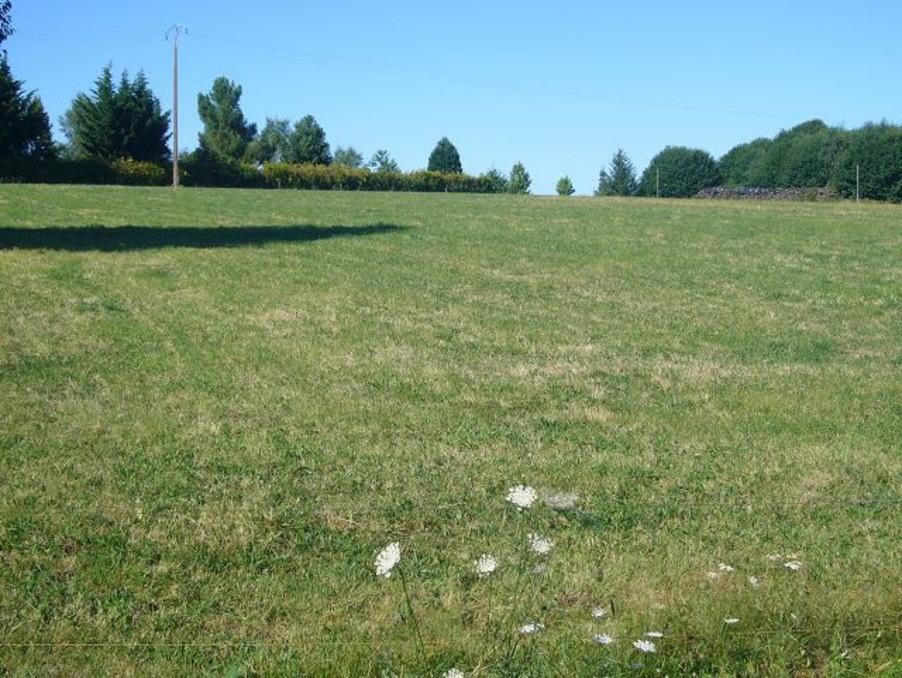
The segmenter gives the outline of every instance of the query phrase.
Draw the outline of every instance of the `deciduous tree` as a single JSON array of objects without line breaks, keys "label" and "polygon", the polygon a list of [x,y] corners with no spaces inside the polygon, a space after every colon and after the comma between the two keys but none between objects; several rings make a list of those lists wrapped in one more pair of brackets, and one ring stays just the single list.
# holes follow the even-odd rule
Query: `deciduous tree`
[{"label": "deciduous tree", "polygon": [[694,196],[703,188],[714,186],[720,184],[720,174],[716,160],[706,151],[681,147],[667,147],[655,156],[643,173],[639,186],[639,195],[681,198]]},{"label": "deciduous tree", "polygon": [[333,158],[333,164],[353,168],[359,168],[363,166],[363,157],[361,153],[356,150],[353,146],[343,147],[340,146],[336,148]]},{"label": "deciduous tree", "polygon": [[522,163],[518,162],[512,166],[508,183],[508,189],[510,193],[519,194],[527,194],[530,192],[531,180],[530,176],[525,167]]},{"label": "deciduous tree", "polygon": [[290,123],[288,119],[277,119],[267,118],[264,128],[249,144],[244,157],[254,162],[279,162],[283,160],[288,149],[290,132]]}]

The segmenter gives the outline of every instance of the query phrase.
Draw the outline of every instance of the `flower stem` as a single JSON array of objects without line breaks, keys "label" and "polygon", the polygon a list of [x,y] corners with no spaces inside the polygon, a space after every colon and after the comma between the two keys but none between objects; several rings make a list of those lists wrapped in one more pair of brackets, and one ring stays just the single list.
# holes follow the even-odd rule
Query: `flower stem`
[{"label": "flower stem", "polygon": [[399,574],[408,610],[409,615],[412,619],[418,643],[421,660],[425,667],[426,657],[425,648],[419,626],[418,620],[414,611],[409,593],[403,568],[399,568]]}]

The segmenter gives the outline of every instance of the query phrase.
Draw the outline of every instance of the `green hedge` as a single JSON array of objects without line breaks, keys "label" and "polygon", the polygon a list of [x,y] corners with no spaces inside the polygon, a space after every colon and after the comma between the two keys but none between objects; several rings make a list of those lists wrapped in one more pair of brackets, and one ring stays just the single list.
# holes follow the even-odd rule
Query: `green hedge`
[{"label": "green hedge", "polygon": [[418,171],[409,173],[391,172],[373,172],[369,170],[335,165],[301,165],[279,163],[265,165],[260,173],[265,185],[272,188],[285,188],[331,190],[432,192],[488,193],[495,192],[495,184],[485,177],[476,177],[459,173],[445,173],[430,171]]},{"label": "green hedge", "polygon": [[154,163],[124,159],[108,162],[96,159],[60,160],[40,160],[29,158],[1,158],[0,163],[0,182],[7,183],[94,184],[139,185],[165,185],[171,181],[171,168]]},{"label": "green hedge", "polygon": [[[487,176],[476,177],[460,173],[444,173],[431,171],[399,172],[379,172],[337,165],[303,165],[283,163],[272,163],[260,168],[250,164],[239,163],[229,164],[204,161],[194,156],[180,161],[180,183],[189,186],[264,188],[285,188],[318,190],[490,193],[497,192],[498,186]],[[160,186],[171,184],[171,166],[123,159],[110,162],[94,159],[41,161],[30,159],[8,159],[0,159],[0,182],[94,184],[114,184]]]}]

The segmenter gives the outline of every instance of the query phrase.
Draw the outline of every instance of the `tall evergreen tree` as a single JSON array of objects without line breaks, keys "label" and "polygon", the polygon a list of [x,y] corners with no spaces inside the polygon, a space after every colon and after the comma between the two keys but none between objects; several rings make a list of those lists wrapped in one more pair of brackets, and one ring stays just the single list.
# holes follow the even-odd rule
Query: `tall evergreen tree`
[{"label": "tall evergreen tree", "polygon": [[501,172],[494,167],[493,167],[480,177],[485,181],[489,193],[505,193],[509,191],[508,178]]},{"label": "tall evergreen tree", "polygon": [[123,72],[118,87],[113,81],[111,65],[107,65],[95,82],[95,86],[90,95],[78,93],[62,121],[62,127],[69,139],[71,150],[75,156],[99,157],[103,159],[128,158],[136,160],[162,162],[169,158],[168,140],[169,112],[162,112],[159,100],[152,93],[143,72],[139,73],[133,82],[129,80],[127,73]]},{"label": "tall evergreen tree", "polygon": [[383,149],[378,149],[373,155],[368,165],[371,168],[378,172],[399,172],[400,168],[398,164],[391,156],[387,150]]},{"label": "tall evergreen tree", "polygon": [[198,152],[201,157],[210,160],[227,163],[241,161],[249,145],[256,135],[256,125],[247,122],[240,107],[241,87],[224,77],[217,77],[209,94],[198,94],[198,114],[205,127],[199,134],[199,145]]},{"label": "tall evergreen tree", "polygon": [[456,148],[453,144],[447,137],[443,137],[437,144],[431,153],[428,160],[427,170],[432,171],[448,173],[462,173],[462,166],[459,154]]},{"label": "tall evergreen tree", "polygon": [[49,119],[40,99],[32,93],[23,92],[23,83],[14,79],[6,58],[0,55],[0,157],[32,157],[45,159],[53,156],[54,152]]},{"label": "tall evergreen tree", "polygon": [[638,187],[633,164],[622,149],[618,149],[614,155],[608,169],[600,170],[599,184],[595,195],[602,196],[634,196]]},{"label": "tall evergreen tree", "polygon": [[305,164],[329,165],[332,161],[329,145],[326,140],[325,132],[312,115],[307,115],[295,124],[294,129],[289,137],[285,160],[290,163]]}]

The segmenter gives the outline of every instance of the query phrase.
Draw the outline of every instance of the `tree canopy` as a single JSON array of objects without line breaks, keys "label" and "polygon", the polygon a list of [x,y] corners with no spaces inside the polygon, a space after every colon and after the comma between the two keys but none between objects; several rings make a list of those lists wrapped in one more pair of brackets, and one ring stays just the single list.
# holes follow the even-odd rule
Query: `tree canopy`
[{"label": "tree canopy", "polygon": [[399,172],[400,168],[398,164],[391,156],[387,150],[383,149],[378,149],[373,155],[368,165],[371,168],[378,172]]},{"label": "tree canopy", "polygon": [[429,156],[427,170],[448,173],[460,173],[463,171],[459,154],[456,148],[453,144],[447,137],[443,137],[437,144]]},{"label": "tree canopy", "polygon": [[529,194],[531,185],[531,178],[525,167],[520,161],[513,165],[508,182],[508,189],[510,193],[519,194]]},{"label": "tree canopy", "polygon": [[167,143],[169,138],[169,112],[162,112],[159,100],[154,96],[142,70],[132,81],[124,70],[117,86],[113,81],[111,65],[107,65],[97,79],[90,95],[81,93],[76,96],[62,121],[62,127],[69,140],[71,153],[76,156],[96,157],[107,160],[125,158],[142,161],[163,162],[171,156]]},{"label": "tree canopy", "polygon": [[209,94],[198,93],[198,114],[205,128],[199,134],[199,146],[198,151],[201,156],[210,160],[221,162],[234,162],[242,159],[256,134],[256,125],[247,122],[240,106],[242,87],[224,77],[217,77]]},{"label": "tree canopy", "polygon": [[598,187],[596,191],[596,196],[634,196],[638,188],[634,166],[631,161],[622,149],[617,149],[607,170],[603,168],[600,172]]},{"label": "tree canopy", "polygon": [[49,118],[39,97],[32,93],[26,93],[23,89],[23,83],[14,79],[5,56],[0,56],[0,158],[9,157],[30,157],[44,159],[52,157],[54,152]]},{"label": "tree canopy", "polygon": [[856,197],[856,184],[859,184],[860,198],[898,202],[902,202],[902,126],[882,122],[878,124],[871,123],[845,135],[843,147],[834,166],[830,182],[842,196],[850,198]]},{"label": "tree canopy", "polygon": [[642,175],[638,189],[639,195],[680,198],[691,197],[703,188],[719,185],[720,173],[717,162],[710,154],[703,150],[669,146],[655,156]]},{"label": "tree canopy", "polygon": [[267,118],[264,128],[249,144],[244,156],[252,162],[280,162],[285,156],[289,145],[290,123],[288,119],[279,119]]},{"label": "tree canopy", "polygon": [[295,124],[294,128],[288,139],[288,146],[285,158],[286,162],[301,164],[330,165],[332,161],[329,145],[326,140],[325,132],[312,115],[307,115]]},{"label": "tree canopy", "polygon": [[333,157],[333,164],[353,168],[359,168],[363,166],[363,155],[352,146],[344,147],[340,146],[336,148]]},{"label": "tree canopy", "polygon": [[14,32],[11,23],[11,0],[3,0],[0,4],[0,45]]},{"label": "tree canopy", "polygon": [[556,183],[556,191],[559,196],[568,196],[573,194],[575,190],[570,177],[565,175]]}]

